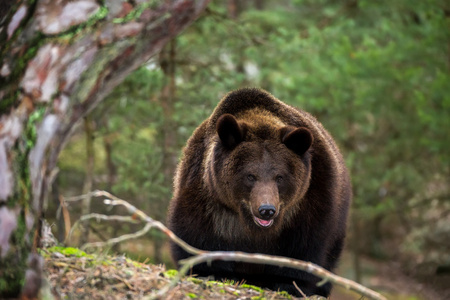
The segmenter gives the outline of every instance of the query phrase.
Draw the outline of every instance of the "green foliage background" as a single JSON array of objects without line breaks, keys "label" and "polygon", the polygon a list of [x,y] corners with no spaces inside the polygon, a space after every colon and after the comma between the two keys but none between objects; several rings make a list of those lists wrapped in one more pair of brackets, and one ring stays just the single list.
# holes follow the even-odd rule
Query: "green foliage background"
[{"label": "green foliage background", "polygon": [[[354,197],[350,237],[357,240],[356,248],[379,257],[399,258],[409,266],[450,264],[450,196],[450,141],[449,137],[450,121],[450,6],[447,1],[433,0],[356,1],[308,0],[266,1],[238,2],[237,17],[231,17],[224,2],[213,1],[205,14],[176,40],[175,69],[175,100],[169,117],[164,113],[161,104],[161,96],[168,79],[161,67],[161,62],[157,57],[127,78],[93,114],[97,125],[97,137],[111,140],[113,160],[117,172],[112,191],[126,198],[136,199],[136,205],[153,215],[163,219],[171,193],[171,179],[164,175],[164,128],[169,120],[176,134],[170,150],[176,158],[193,130],[208,116],[225,93],[240,87],[253,86],[264,88],[281,100],[310,112],[330,131],[340,145],[352,174]],[[81,138],[76,136],[61,158],[62,177],[76,169],[82,174],[83,166],[73,161],[74,153]],[[97,143],[97,174],[104,174],[102,147]],[[257,2],[263,5],[262,9],[255,8]],[[103,183],[99,180],[96,187],[101,188]]]}]

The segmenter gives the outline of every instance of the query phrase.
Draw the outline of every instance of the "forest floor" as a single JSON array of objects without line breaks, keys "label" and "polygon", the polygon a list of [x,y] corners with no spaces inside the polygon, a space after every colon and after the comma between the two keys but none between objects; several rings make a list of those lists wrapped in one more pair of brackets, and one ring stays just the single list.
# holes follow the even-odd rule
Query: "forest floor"
[{"label": "forest floor", "polygon": [[[52,247],[41,251],[46,261],[46,276],[50,284],[50,290],[57,299],[141,299],[146,298],[150,299],[152,295],[170,284],[177,272],[173,270],[167,271],[163,265],[156,265],[137,262],[123,256],[111,256],[87,254],[75,248]],[[251,300],[258,299],[296,299],[285,292],[278,292],[262,289],[258,287],[239,283],[226,283],[214,281],[207,281],[192,277],[186,277],[178,283],[160,298],[165,299],[247,299]],[[310,299],[320,299],[318,296]]]},{"label": "forest floor", "polygon": [[[365,257],[361,257],[361,264],[363,267],[361,284],[374,290],[382,294],[391,300],[426,300],[430,299],[437,300],[446,300],[450,299],[450,276],[414,276],[405,274],[401,266],[398,262],[381,261]],[[337,274],[352,279],[351,254],[345,251]],[[359,295],[347,291],[341,288],[335,287],[330,298],[332,300],[353,300],[361,299]]]},{"label": "forest floor", "polygon": [[[88,254],[75,248],[52,247],[41,251],[45,261],[45,270],[52,294],[58,299],[137,299],[148,298],[155,293],[169,284],[177,272],[173,270],[167,271],[164,266],[138,262],[123,256],[111,256],[100,254]],[[403,274],[398,266],[391,264],[381,264],[375,261],[364,259],[364,265],[372,275],[363,277],[363,284],[384,294],[390,299],[408,300],[445,299],[450,299],[450,287],[442,286],[440,290],[436,290],[431,283],[420,282]],[[193,277],[187,277],[177,283],[175,287],[165,293],[161,299],[297,299],[284,292],[276,292],[245,284],[201,280]],[[361,296],[339,287],[335,287],[331,296],[330,300],[361,299]],[[340,273],[344,274],[349,272],[341,268]],[[344,261],[349,259],[344,257]]]}]

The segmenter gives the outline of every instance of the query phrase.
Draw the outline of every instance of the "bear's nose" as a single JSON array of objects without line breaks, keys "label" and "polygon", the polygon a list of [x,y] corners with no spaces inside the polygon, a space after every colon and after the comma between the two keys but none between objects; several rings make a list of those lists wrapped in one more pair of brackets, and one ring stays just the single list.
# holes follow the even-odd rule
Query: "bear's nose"
[{"label": "bear's nose", "polygon": [[258,210],[260,215],[262,219],[267,220],[269,220],[273,218],[276,212],[276,210],[274,206],[272,205],[261,205]]}]

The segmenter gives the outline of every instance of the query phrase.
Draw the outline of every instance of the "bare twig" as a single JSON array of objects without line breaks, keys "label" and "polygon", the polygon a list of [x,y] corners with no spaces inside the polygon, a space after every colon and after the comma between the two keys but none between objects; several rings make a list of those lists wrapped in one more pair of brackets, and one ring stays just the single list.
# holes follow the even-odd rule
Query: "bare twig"
[{"label": "bare twig", "polygon": [[144,235],[153,227],[151,223],[147,223],[144,228],[132,234],[127,234],[120,236],[119,237],[110,239],[104,242],[100,242],[88,243],[84,244],[81,248],[83,250],[94,247],[100,247],[111,246],[118,243],[131,239],[139,238],[140,237]]},{"label": "bare twig", "polygon": [[[133,219],[138,219],[147,223],[145,228],[133,234],[126,235],[103,242],[86,244],[82,248],[93,247],[100,247],[117,243],[130,238],[141,236],[151,228],[153,227],[157,228],[169,237],[171,240],[193,256],[180,262],[182,265],[178,273],[167,286],[150,296],[150,299],[161,298],[174,287],[175,287],[180,279],[195,265],[216,260],[247,262],[287,267],[304,271],[323,279],[319,284],[324,284],[330,282],[356,292],[370,299],[381,300],[386,300],[386,298],[380,294],[351,280],[338,276],[331,272],[313,263],[283,257],[259,254],[251,254],[242,252],[208,251],[201,250],[191,246],[179,238],[170,230],[160,222],[153,219],[137,208],[126,201],[118,198],[105,191],[95,191],[90,194],[95,197],[103,196],[111,199],[103,200],[105,204],[114,206],[121,205],[125,207],[132,216]],[[82,200],[82,196],[76,198]]]},{"label": "bare twig", "polygon": [[303,298],[307,298],[306,294],[299,288],[295,281],[293,281],[293,284],[298,291],[299,291]]},{"label": "bare twig", "polygon": [[85,199],[85,198],[90,196],[94,196],[97,191],[93,191],[82,195],[71,197],[63,197],[63,201],[66,202],[76,202]]},{"label": "bare twig", "polygon": [[79,226],[79,224],[85,221],[92,219],[108,221],[118,221],[122,222],[139,223],[139,221],[132,218],[133,217],[125,216],[112,215],[110,216],[101,214],[93,213],[91,214],[85,215],[80,217],[80,219],[75,222],[65,240],[65,244],[70,239],[72,235],[74,230]]}]

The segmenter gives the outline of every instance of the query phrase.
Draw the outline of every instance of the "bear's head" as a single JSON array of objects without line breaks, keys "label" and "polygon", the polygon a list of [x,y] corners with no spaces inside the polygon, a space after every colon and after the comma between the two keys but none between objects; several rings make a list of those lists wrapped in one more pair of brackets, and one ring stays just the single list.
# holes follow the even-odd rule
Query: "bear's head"
[{"label": "bear's head", "polygon": [[302,199],[308,189],[311,173],[311,146],[313,142],[312,133],[307,128],[288,126],[275,122],[267,122],[263,118],[255,124],[254,120],[238,119],[230,114],[224,114],[217,119],[216,127],[217,139],[210,164],[213,173],[209,176],[214,185],[221,203],[238,218],[240,226],[255,235],[263,235],[276,233],[290,222],[291,218],[301,204]]}]

